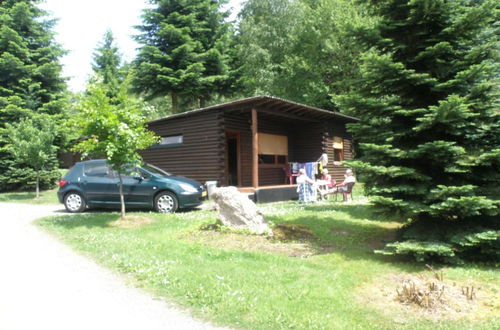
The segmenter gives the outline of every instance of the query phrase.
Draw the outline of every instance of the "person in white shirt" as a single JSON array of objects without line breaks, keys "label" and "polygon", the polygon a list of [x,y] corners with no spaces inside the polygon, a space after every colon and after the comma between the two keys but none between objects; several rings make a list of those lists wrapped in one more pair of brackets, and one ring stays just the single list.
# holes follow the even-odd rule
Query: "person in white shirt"
[{"label": "person in white shirt", "polygon": [[351,169],[347,169],[346,172],[344,181],[342,183],[337,185],[338,192],[341,192],[343,195],[343,201],[345,201],[347,200],[347,196],[346,192],[348,192],[349,188],[349,184],[351,184],[350,186],[356,182],[356,180]]}]

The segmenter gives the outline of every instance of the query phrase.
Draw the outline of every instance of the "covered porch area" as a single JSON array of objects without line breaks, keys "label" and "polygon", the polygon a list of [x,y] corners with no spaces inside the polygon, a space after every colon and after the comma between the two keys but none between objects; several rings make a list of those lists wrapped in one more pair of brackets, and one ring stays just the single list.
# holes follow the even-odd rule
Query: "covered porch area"
[{"label": "covered porch area", "polygon": [[[344,170],[342,163],[343,159],[351,157],[351,144],[345,129],[346,118],[333,112],[309,107],[272,98],[263,100],[257,104],[251,104],[247,107],[241,107],[230,109],[225,109],[222,122],[225,140],[225,166],[223,178],[220,185],[235,186],[242,192],[255,195],[255,200],[261,202],[267,201],[290,200],[298,197],[295,184],[290,185],[287,169],[290,163],[316,163],[325,152],[330,160],[327,167],[333,176],[337,175],[341,180]],[[337,143],[332,142],[335,136]],[[315,173],[321,174],[318,169]]]}]

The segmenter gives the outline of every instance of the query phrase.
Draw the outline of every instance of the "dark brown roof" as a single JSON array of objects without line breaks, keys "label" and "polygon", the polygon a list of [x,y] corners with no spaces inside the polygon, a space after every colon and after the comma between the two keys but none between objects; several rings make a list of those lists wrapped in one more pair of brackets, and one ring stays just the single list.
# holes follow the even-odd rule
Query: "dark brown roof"
[{"label": "dark brown roof", "polygon": [[216,110],[216,109],[237,110],[256,108],[258,110],[264,109],[268,114],[273,113],[280,115],[292,116],[298,118],[307,118],[319,120],[330,119],[340,119],[347,122],[359,121],[359,119],[350,116],[344,115],[334,111],[330,111],[301,104],[275,97],[269,96],[256,96],[220,104],[198,109],[188,111],[168,116],[155,120],[149,122],[149,124],[171,119],[189,116],[197,113]]}]

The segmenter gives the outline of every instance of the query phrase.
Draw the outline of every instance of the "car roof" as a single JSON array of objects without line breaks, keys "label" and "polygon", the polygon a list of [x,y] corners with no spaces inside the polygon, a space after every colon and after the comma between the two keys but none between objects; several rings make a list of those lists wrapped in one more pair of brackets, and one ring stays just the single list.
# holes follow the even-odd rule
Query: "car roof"
[{"label": "car roof", "polygon": [[78,162],[77,164],[82,164],[95,163],[106,162],[106,160],[104,159],[95,159],[93,160],[87,160]]}]

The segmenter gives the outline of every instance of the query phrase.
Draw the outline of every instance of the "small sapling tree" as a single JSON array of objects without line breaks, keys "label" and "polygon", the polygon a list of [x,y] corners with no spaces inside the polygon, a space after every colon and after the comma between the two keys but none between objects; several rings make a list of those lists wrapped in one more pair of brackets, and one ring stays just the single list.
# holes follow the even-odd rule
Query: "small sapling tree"
[{"label": "small sapling tree", "polygon": [[144,119],[135,103],[127,96],[125,84],[122,85],[116,97],[110,98],[104,85],[96,83],[88,86],[86,93],[79,102],[80,113],[75,122],[80,131],[81,141],[75,146],[75,150],[81,152],[83,156],[94,155],[104,156],[111,167],[118,175],[121,206],[121,218],[125,218],[125,206],[123,192],[122,175],[127,174],[136,166],[140,164],[141,160],[138,150],[144,149],[155,143],[156,139],[155,135],[146,129]]},{"label": "small sapling tree", "polygon": [[36,194],[35,198],[39,200],[40,180],[40,172],[53,163],[56,156],[57,147],[53,145],[56,134],[55,126],[47,116],[39,116],[34,119],[24,119],[17,123],[13,124],[6,124],[4,131],[5,140],[7,143],[4,149],[10,153],[18,163],[25,164],[33,169],[36,174]]}]

